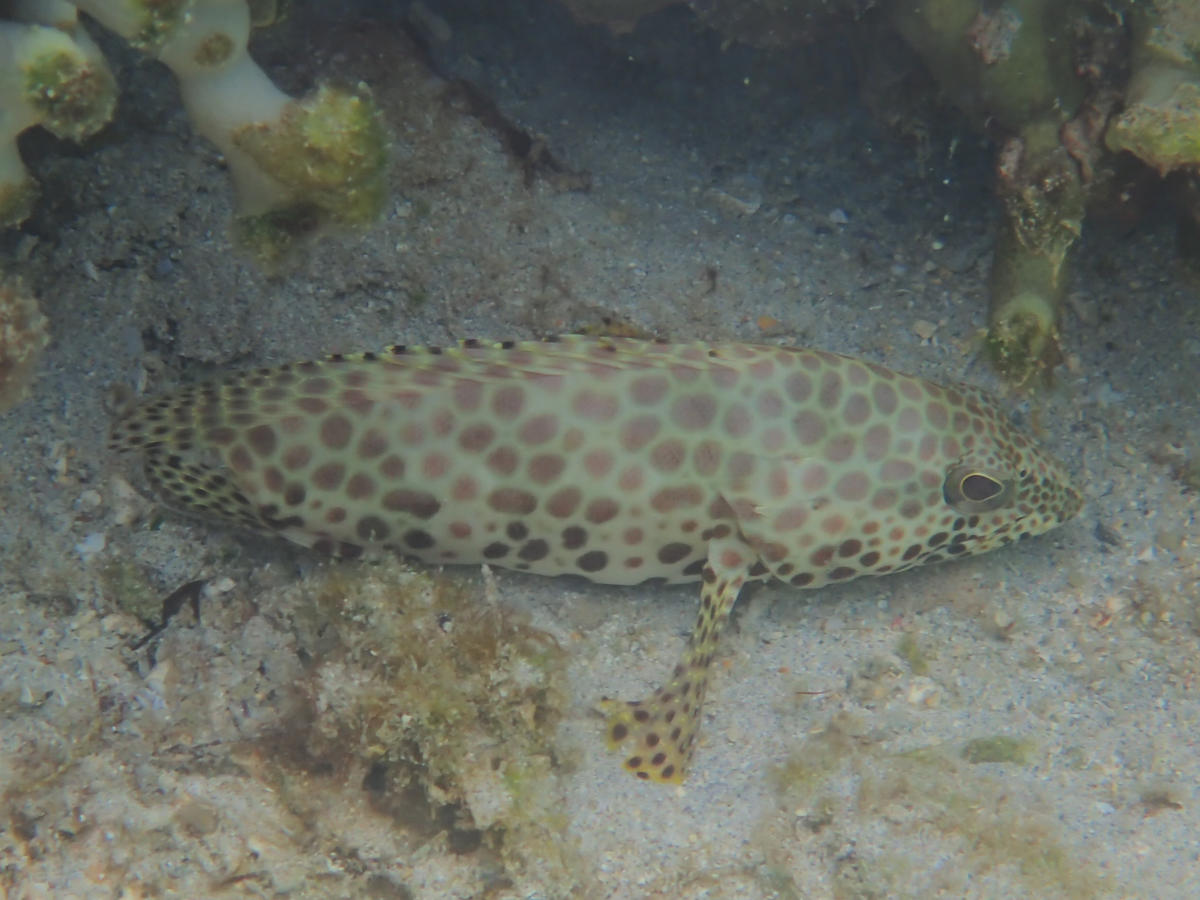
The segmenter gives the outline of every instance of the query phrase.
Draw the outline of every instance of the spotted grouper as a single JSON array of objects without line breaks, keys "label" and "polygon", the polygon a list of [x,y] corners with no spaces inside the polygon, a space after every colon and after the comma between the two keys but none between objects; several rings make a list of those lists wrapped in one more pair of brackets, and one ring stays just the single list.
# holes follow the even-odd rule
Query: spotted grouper
[{"label": "spotted grouper", "polygon": [[680,781],[692,756],[710,667],[720,633],[745,582],[771,577],[803,589],[980,553],[1053,529],[1077,513],[1082,501],[1061,467],[1019,430],[983,391],[964,385],[941,385],[831,352],[739,343],[672,343],[570,337],[548,342],[463,343],[453,348],[405,347],[250,371],[146,401],[114,424],[112,447],[141,453],[149,481],[170,505],[348,558],[373,549],[400,552],[430,563],[483,563],[546,575],[572,574],[606,584],[701,582],[701,608],[686,652],[663,686],[644,702],[605,701],[609,744],[625,748],[624,766],[643,780]]}]

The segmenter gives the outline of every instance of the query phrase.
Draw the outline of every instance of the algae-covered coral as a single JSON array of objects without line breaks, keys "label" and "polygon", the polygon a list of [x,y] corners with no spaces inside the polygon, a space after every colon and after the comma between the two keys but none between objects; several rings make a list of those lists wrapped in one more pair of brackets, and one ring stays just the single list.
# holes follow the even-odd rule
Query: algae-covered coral
[{"label": "algae-covered coral", "polygon": [[[999,368],[1019,383],[1046,375],[1061,358],[1059,329],[1073,253],[1090,209],[1137,202],[1118,182],[1123,158],[1135,158],[1162,175],[1195,170],[1200,159],[1200,12],[1187,0],[1010,0],[989,4],[966,0],[561,0],[580,21],[604,23],[620,33],[669,6],[687,6],[698,22],[733,40],[775,49],[810,42],[835,29],[848,36],[858,59],[888,58],[897,35],[932,78],[923,89],[951,102],[996,143],[996,183],[1001,219],[995,243],[986,347]],[[0,223],[20,222],[31,211],[36,190],[16,151],[15,136],[37,123],[76,141],[98,131],[112,114],[113,77],[76,17],[80,9],[173,69],[196,130],[215,143],[227,159],[237,194],[237,236],[268,262],[280,258],[299,236],[327,222],[360,223],[377,216],[383,204],[387,141],[367,89],[322,87],[304,100],[294,100],[276,88],[245,51],[253,14],[245,0],[177,0],[171,3],[31,0],[6,5],[0,35],[0,92],[9,111],[0,115]],[[881,111],[889,121],[910,118],[891,108]]]},{"label": "algae-covered coral", "polygon": [[7,18],[0,20],[0,226],[19,224],[32,211],[36,188],[21,160],[16,141],[24,130],[38,124],[76,142],[99,131],[112,116],[116,87],[106,62],[77,18],[80,10],[164,64],[175,74],[193,127],[223,152],[235,187],[239,236],[259,257],[274,261],[300,236],[325,223],[361,224],[377,218],[384,202],[387,136],[365,85],[346,88],[323,85],[306,98],[294,99],[276,87],[246,51],[254,17],[246,0],[177,0],[167,3],[115,0],[28,0],[0,7]]},{"label": "algae-covered coral", "polygon": [[[970,121],[996,143],[996,182],[1001,218],[994,250],[986,347],[995,364],[1011,379],[1021,384],[1044,376],[1061,360],[1059,327],[1073,253],[1090,209],[1136,202],[1117,175],[1126,168],[1118,154],[1128,153],[1162,175],[1200,167],[1200,7],[1188,0],[1012,0],[987,4],[966,0],[676,0],[691,8],[698,20],[735,40],[759,46],[790,46],[836,30],[846,36],[860,59],[887,57],[891,36],[898,35],[932,78],[931,89],[965,113]],[[619,30],[669,4],[659,0],[562,0],[583,21],[602,21]],[[906,119],[891,108],[883,111],[885,119]]]},{"label": "algae-covered coral", "polygon": [[100,51],[77,20],[71,7],[21,7],[29,18],[25,21],[0,21],[0,227],[19,223],[31,214],[37,193],[36,183],[23,164],[17,145],[17,135],[38,124],[60,137],[79,142],[106,126],[116,103],[116,83]]},{"label": "algae-covered coral", "polygon": [[1200,166],[1200,5],[1184,0],[1145,0],[1130,5],[1128,9],[1132,35],[1131,63],[1132,73],[1126,89],[1124,107],[1110,124],[1104,139],[1110,149],[1132,153],[1163,174],[1180,168]]}]

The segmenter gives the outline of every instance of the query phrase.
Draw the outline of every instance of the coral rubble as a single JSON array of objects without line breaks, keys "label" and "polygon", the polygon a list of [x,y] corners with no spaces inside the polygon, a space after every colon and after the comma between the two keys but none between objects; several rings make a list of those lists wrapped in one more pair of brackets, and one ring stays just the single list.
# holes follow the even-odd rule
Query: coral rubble
[{"label": "coral rubble", "polygon": [[33,297],[25,293],[19,286],[0,284],[0,413],[24,398],[40,352],[48,341],[47,322]]}]

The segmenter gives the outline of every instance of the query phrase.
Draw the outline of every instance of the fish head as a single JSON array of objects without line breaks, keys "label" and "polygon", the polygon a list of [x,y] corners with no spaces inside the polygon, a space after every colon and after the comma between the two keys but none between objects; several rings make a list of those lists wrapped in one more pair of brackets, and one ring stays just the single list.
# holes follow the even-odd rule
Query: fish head
[{"label": "fish head", "polygon": [[981,391],[961,387],[970,416],[970,434],[958,437],[962,453],[945,461],[942,495],[945,506],[958,514],[951,553],[973,555],[1052,530],[1077,515],[1083,504],[1083,497],[1064,466],[1006,415],[1002,409]]}]

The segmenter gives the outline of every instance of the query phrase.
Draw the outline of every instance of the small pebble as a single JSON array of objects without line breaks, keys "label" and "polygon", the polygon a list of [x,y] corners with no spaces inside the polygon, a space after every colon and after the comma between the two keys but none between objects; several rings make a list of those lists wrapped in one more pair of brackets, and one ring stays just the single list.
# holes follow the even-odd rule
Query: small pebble
[{"label": "small pebble", "polygon": [[935,323],[923,319],[919,319],[912,323],[912,330],[924,341],[931,340],[939,326]]},{"label": "small pebble", "polygon": [[85,537],[84,540],[75,545],[76,552],[86,561],[104,550],[106,546],[106,537],[104,533],[100,532],[93,532]]},{"label": "small pebble", "polygon": [[98,509],[103,504],[103,499],[100,493],[93,489],[89,489],[80,494],[76,501],[76,508],[85,512],[92,512]]}]

